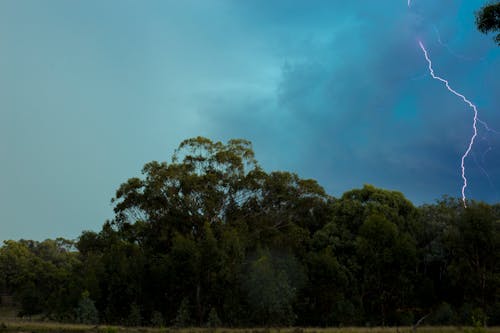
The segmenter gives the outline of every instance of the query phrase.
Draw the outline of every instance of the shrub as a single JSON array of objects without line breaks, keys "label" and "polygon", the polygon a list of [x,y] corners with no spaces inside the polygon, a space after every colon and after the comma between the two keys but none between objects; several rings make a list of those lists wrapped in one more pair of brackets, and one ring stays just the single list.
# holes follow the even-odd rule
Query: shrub
[{"label": "shrub", "polygon": [[88,291],[84,291],[81,296],[81,298],[75,311],[76,313],[76,319],[78,323],[87,324],[97,324],[99,320],[98,312],[92,299],[90,299]]},{"label": "shrub", "polygon": [[220,326],[221,325],[221,321],[218,316],[216,311],[215,308],[212,307],[210,311],[208,316],[207,325],[212,328],[215,328]]},{"label": "shrub", "polygon": [[106,333],[117,333],[117,329],[114,327],[106,327],[105,332]]},{"label": "shrub", "polygon": [[[481,309],[479,309],[483,317],[473,314],[471,319],[472,321],[472,328],[463,330],[466,333],[486,333],[486,331],[484,327],[485,325],[486,319]],[[477,309],[476,309],[472,312],[476,312]]]},{"label": "shrub", "polygon": [[453,324],[456,320],[456,316],[451,305],[445,302],[443,302],[437,307],[435,311],[429,319],[429,323],[437,325],[448,325]]},{"label": "shrub", "polygon": [[189,308],[189,302],[188,298],[184,298],[181,302],[176,316],[172,324],[176,327],[186,327],[190,325],[191,323],[191,316]]},{"label": "shrub", "polygon": [[130,326],[140,326],[142,323],[142,318],[139,306],[135,303],[132,303],[130,309],[129,318],[128,316],[127,325]]},{"label": "shrub", "polygon": [[162,315],[159,311],[154,311],[151,316],[151,325],[154,327],[162,327],[166,324],[165,323],[164,319]]}]

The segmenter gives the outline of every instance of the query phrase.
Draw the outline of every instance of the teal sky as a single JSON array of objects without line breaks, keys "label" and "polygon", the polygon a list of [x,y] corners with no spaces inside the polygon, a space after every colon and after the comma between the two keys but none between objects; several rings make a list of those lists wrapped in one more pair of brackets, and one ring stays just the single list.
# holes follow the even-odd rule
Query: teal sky
[{"label": "teal sky", "polygon": [[[119,185],[130,177],[138,176],[143,165],[150,160],[169,160],[175,147],[184,139],[200,135],[219,140],[242,137],[253,141],[257,158],[266,170],[288,170],[319,181],[333,196],[366,183],[403,192],[414,203],[432,202],[444,194],[460,196],[459,162],[471,133],[472,112],[429,76],[417,39],[426,43],[438,74],[445,77],[479,106],[481,118],[500,130],[499,71],[500,50],[489,37],[476,32],[473,13],[487,1],[473,0],[414,0],[410,10],[405,0],[367,0],[239,1],[219,0],[147,1],[111,0],[59,1],[1,0],[0,9],[0,239],[76,238],[82,230],[98,230],[106,219],[112,218],[111,198]],[[470,182],[468,197],[498,203],[500,136],[482,129],[467,165]]]}]

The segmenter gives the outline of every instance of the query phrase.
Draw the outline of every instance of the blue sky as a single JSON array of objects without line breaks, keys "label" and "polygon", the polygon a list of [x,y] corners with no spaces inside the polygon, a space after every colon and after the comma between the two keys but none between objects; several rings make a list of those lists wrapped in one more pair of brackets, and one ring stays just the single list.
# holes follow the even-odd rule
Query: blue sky
[{"label": "blue sky", "polygon": [[[200,135],[219,140],[242,137],[253,141],[258,161],[267,170],[288,170],[319,181],[334,197],[366,183],[401,191],[416,204],[431,202],[445,194],[460,197],[460,160],[472,132],[472,110],[429,76],[418,39],[426,44],[438,75],[448,78],[452,86],[478,105],[481,119],[500,130],[499,70],[500,50],[489,36],[482,35],[474,28],[474,12],[486,2],[477,0],[413,0],[409,9],[406,0],[338,0],[172,1],[92,0],[80,1],[50,0],[0,1],[0,195],[0,239],[77,237],[82,230],[99,230],[105,220],[113,217],[110,200],[118,186],[128,178],[140,175],[141,167],[150,160],[169,160],[174,149],[184,139]],[[490,202],[499,202],[500,172],[500,135],[480,129],[472,154],[466,161],[469,197]]]}]

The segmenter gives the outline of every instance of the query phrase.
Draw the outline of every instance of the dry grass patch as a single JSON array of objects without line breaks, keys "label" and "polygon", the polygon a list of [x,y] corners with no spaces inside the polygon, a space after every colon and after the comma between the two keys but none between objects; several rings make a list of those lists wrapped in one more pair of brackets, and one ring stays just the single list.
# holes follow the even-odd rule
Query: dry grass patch
[{"label": "dry grass patch", "polygon": [[[50,322],[45,322],[23,321],[19,320],[11,321],[0,318],[0,333],[9,333],[13,332],[20,333],[411,333],[411,327],[371,327],[373,328],[359,327],[325,328],[219,328],[215,329],[194,327],[188,328],[173,328],[129,327],[119,326],[70,324]],[[424,327],[418,327],[417,333],[467,333],[470,327]],[[485,333],[500,333],[500,327],[488,327],[483,329]]]}]

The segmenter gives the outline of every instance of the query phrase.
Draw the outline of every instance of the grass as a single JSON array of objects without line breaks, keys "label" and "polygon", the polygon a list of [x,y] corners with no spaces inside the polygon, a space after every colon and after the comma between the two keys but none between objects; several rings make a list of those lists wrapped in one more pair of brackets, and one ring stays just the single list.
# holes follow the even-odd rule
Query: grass
[{"label": "grass", "polygon": [[[106,333],[411,333],[411,327],[353,327],[331,328],[300,328],[296,327],[288,328],[219,328],[215,329],[195,327],[178,329],[174,328],[132,327],[105,325],[93,325],[73,324],[45,321],[41,321],[39,317],[34,317],[30,320],[17,317],[17,312],[16,308],[0,307],[0,333]],[[422,326],[417,329],[417,333],[467,333],[471,332],[469,327],[435,326]],[[500,333],[500,327],[488,327],[484,329],[483,333]]]},{"label": "grass", "polygon": [[[131,327],[98,325],[98,326],[91,325],[71,324],[48,322],[24,321],[11,321],[0,319],[0,332],[47,333],[407,333],[411,332],[411,327],[375,327],[371,328],[359,327],[327,328],[219,328],[215,329],[194,327],[178,329],[171,328]],[[466,333],[468,328],[453,327],[449,326],[443,327],[424,327],[418,328],[417,333]],[[500,327],[489,327],[484,329],[484,333],[500,333]]]},{"label": "grass", "polygon": [[19,319],[17,316],[18,310],[14,307],[12,307],[0,306],[0,322],[9,322],[18,321]]}]

